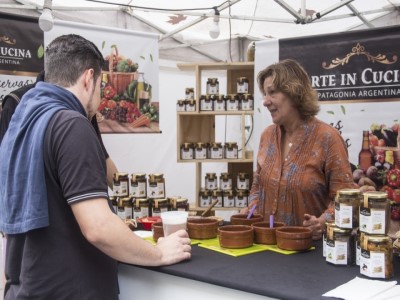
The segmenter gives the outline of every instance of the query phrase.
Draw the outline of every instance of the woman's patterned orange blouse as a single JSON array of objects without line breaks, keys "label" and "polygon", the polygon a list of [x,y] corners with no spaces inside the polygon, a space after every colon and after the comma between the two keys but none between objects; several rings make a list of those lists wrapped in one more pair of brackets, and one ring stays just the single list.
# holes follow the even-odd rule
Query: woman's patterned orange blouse
[{"label": "woman's patterned orange blouse", "polygon": [[257,160],[257,169],[254,173],[252,186],[249,199],[251,203],[257,202],[258,212],[264,215],[264,219],[268,220],[270,214],[274,214],[274,220],[284,222],[288,225],[302,226],[305,213],[319,217],[325,212],[333,213],[334,205],[334,198],[338,190],[345,188],[357,188],[357,185],[353,182],[351,169],[346,146],[339,132],[331,126],[313,117],[303,125],[297,131],[287,157],[281,157],[281,128],[276,125],[271,125],[264,130],[261,136]]}]

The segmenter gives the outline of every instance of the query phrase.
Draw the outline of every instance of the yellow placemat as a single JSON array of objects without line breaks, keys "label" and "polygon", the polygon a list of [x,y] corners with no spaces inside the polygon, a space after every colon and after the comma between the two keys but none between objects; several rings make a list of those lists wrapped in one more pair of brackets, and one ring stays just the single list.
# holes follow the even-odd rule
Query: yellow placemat
[{"label": "yellow placemat", "polygon": [[205,240],[201,240],[199,246],[200,247],[206,248],[212,250],[229,255],[237,257],[249,254],[263,251],[267,251],[268,249],[259,245],[253,244],[253,246],[247,248],[233,249],[224,248],[220,246],[218,238],[214,238],[214,239]]},{"label": "yellow placemat", "polygon": [[[254,244],[263,247],[264,247],[268,250],[283,254],[288,255],[298,253],[301,251],[288,250],[284,250],[279,248],[276,244],[274,245]],[[305,251],[307,251],[314,250],[315,248],[314,246],[309,249]]]}]

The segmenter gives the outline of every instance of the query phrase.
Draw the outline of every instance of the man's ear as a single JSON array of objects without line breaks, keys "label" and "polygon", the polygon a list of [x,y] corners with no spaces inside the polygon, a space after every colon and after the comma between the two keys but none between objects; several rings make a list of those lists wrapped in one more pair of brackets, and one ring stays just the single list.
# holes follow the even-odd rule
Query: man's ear
[{"label": "man's ear", "polygon": [[93,85],[94,79],[94,70],[92,69],[87,69],[86,71],[85,69],[83,80],[84,78],[84,87],[87,88],[88,88]]}]

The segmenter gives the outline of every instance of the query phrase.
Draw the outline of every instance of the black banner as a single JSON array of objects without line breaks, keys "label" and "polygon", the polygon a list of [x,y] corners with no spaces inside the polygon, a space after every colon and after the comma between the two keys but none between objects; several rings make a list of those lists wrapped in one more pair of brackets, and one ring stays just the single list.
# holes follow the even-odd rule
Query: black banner
[{"label": "black banner", "polygon": [[0,72],[1,74],[34,76],[43,69],[43,63],[44,50],[43,46],[44,40],[44,32],[38,27],[38,18],[33,18],[0,13]]},{"label": "black banner", "polygon": [[400,26],[345,32],[334,34],[279,40],[279,59],[292,58],[300,62],[310,75],[314,87],[318,92],[320,101],[326,101],[347,100],[351,102],[378,100],[383,101],[393,100],[400,97]]}]

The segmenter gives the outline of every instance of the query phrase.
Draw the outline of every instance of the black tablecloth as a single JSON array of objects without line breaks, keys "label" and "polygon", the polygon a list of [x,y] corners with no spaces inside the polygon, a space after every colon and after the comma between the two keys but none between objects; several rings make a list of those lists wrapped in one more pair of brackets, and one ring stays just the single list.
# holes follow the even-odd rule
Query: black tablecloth
[{"label": "black tablecloth", "polygon": [[[169,266],[153,268],[146,268],[156,271],[238,290],[281,299],[305,300],[316,299],[330,299],[321,295],[326,292],[356,277],[368,278],[360,274],[359,266],[338,266],[327,263],[322,254],[322,240],[314,243],[316,249],[307,252],[285,255],[269,251],[235,257],[224,254],[197,246],[192,246],[192,260]],[[400,257],[394,257],[395,277],[389,280],[399,279],[400,273]]]}]

